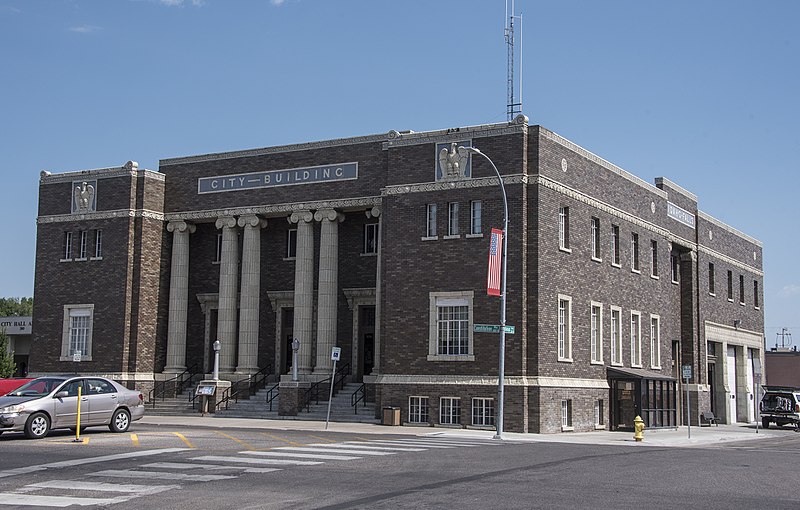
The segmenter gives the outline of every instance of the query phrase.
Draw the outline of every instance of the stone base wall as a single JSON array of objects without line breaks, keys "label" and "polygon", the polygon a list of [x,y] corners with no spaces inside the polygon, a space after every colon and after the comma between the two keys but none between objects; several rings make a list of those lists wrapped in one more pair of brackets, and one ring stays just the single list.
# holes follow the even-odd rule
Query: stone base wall
[{"label": "stone base wall", "polygon": [[[530,432],[543,433],[582,432],[608,429],[610,402],[608,389],[582,388],[544,388],[534,387],[529,389],[530,399],[539,405],[531,405]],[[562,422],[562,403],[565,399],[571,407],[571,426],[563,427]],[[601,424],[597,424],[595,413],[595,403],[602,400],[602,415]]]}]

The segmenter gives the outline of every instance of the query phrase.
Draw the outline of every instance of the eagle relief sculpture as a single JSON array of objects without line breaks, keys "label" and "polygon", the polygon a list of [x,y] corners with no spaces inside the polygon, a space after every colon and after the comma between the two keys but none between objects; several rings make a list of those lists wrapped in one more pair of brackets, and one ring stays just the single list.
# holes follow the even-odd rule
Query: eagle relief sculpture
[{"label": "eagle relief sculpture", "polygon": [[449,148],[442,148],[439,154],[439,161],[442,174],[441,180],[459,179],[464,178],[469,157],[469,153],[462,147],[458,147],[456,142],[450,144]]},{"label": "eagle relief sculpture", "polygon": [[93,186],[84,181],[80,186],[76,186],[74,190],[74,198],[76,206],[76,212],[90,212],[94,210],[94,198],[95,190]]}]

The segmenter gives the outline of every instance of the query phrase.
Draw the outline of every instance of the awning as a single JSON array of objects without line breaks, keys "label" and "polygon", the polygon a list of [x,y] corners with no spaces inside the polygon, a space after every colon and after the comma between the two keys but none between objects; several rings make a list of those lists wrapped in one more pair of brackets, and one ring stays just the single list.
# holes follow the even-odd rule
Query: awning
[{"label": "awning", "polygon": [[674,377],[657,372],[641,369],[617,367],[607,367],[607,377],[610,379],[641,379],[658,380],[677,381]]}]

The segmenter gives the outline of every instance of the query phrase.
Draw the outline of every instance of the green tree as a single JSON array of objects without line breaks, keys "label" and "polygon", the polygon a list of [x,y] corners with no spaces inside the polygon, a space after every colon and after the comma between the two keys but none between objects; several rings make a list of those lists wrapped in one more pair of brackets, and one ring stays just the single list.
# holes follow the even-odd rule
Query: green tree
[{"label": "green tree", "polygon": [[0,328],[0,378],[5,378],[12,377],[14,374],[16,369],[16,365],[13,360],[13,352],[8,352],[8,345],[9,343],[7,335],[4,328]]},{"label": "green tree", "polygon": [[9,298],[0,298],[0,317],[19,316],[32,316],[33,302],[33,298],[27,297],[19,298],[11,297]]}]

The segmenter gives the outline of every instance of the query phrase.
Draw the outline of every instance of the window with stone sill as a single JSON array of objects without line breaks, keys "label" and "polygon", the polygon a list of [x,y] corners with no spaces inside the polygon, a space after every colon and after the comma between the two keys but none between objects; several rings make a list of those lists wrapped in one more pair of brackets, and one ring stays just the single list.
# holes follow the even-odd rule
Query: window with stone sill
[{"label": "window with stone sill", "polygon": [[103,235],[102,237],[103,231],[100,229],[94,229],[94,254],[92,259],[97,260],[102,259],[102,245]]},{"label": "window with stone sill", "polygon": [[429,348],[428,361],[474,361],[473,332],[473,307],[474,291],[457,291],[455,292],[432,292],[429,296],[430,303],[429,318]]},{"label": "window with stone sill", "polygon": [[596,217],[591,217],[591,258],[596,261],[601,262],[602,260],[600,253],[600,219]]},{"label": "window with stone sill", "polygon": [[590,341],[591,363],[594,364],[602,364],[603,362],[602,324],[602,304],[593,302],[591,303],[590,320]]},{"label": "window with stone sill", "polygon": [[621,266],[620,249],[620,230],[618,225],[612,225],[611,246],[611,262],[613,266],[619,267]]},{"label": "window with stone sill", "polygon": [[92,357],[93,314],[94,308],[94,304],[70,304],[64,306],[63,310],[62,329],[62,341],[60,361],[73,361],[75,353],[79,353],[82,361],[90,361]]},{"label": "window with stone sill", "polygon": [[409,396],[409,406],[408,419],[409,423],[424,424],[429,423],[429,397],[425,396]]},{"label": "window with stone sill", "polygon": [[437,204],[427,204],[426,209],[426,231],[425,238],[429,239],[437,237]]},{"label": "window with stone sill", "polygon": [[563,251],[570,252],[569,221],[569,207],[565,206],[561,206],[559,210],[559,248]]},{"label": "window with stone sill", "polygon": [[561,402],[561,411],[562,419],[561,421],[562,431],[566,431],[573,430],[573,418],[572,399],[562,399]]},{"label": "window with stone sill", "polygon": [[470,235],[482,235],[482,202],[479,200],[474,200],[470,202],[471,208],[471,216]]},{"label": "window with stone sill", "polygon": [[656,315],[651,315],[650,345],[651,355],[651,367],[655,369],[661,369],[660,339],[660,316]]},{"label": "window with stone sill", "polygon": [[296,259],[297,243],[297,229],[287,229],[286,244],[286,259]]},{"label": "window with stone sill", "polygon": [[558,295],[558,314],[557,349],[558,361],[568,362],[572,361],[571,319],[571,297],[563,295]]},{"label": "window with stone sill", "polygon": [[62,252],[62,261],[72,261],[73,237],[73,232],[64,232]]},{"label": "window with stone sill", "polygon": [[364,241],[362,254],[367,255],[377,254],[378,248],[378,223],[364,224],[364,231],[363,235]]},{"label": "window with stone sill", "polygon": [[495,426],[494,398],[472,398],[472,425],[482,427],[491,427]]},{"label": "window with stone sill", "polygon": [[638,233],[631,233],[631,268],[633,272],[640,273],[639,248],[639,237]]},{"label": "window with stone sill", "polygon": [[611,330],[610,334],[611,352],[611,365],[621,366],[623,364],[622,359],[623,346],[621,330],[621,316],[622,309],[615,306],[611,306]]},{"label": "window with stone sill", "polygon": [[88,231],[82,229],[79,236],[79,251],[78,260],[87,260],[88,238]]},{"label": "window with stone sill", "polygon": [[631,367],[642,368],[642,356],[641,333],[641,314],[636,311],[631,311],[630,322],[631,355]]},{"label": "window with stone sill", "polygon": [[458,397],[440,397],[440,416],[439,423],[443,425],[461,425],[461,399]]}]

